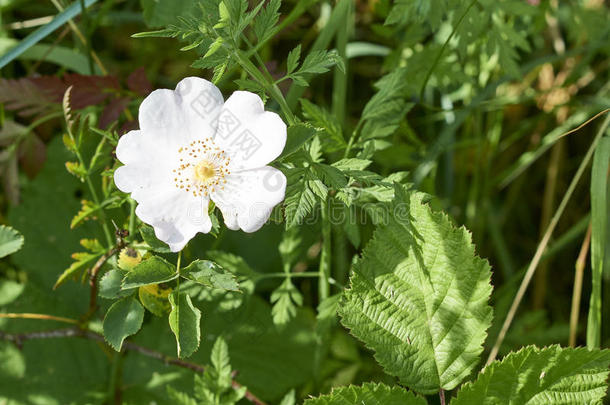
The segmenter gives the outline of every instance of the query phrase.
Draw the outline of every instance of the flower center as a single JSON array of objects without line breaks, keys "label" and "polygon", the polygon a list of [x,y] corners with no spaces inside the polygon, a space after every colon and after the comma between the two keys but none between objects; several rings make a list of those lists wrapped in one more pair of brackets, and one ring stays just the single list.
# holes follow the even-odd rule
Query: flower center
[{"label": "flower center", "polygon": [[215,176],[216,172],[215,168],[210,162],[206,160],[202,160],[195,166],[194,173],[195,178],[201,182],[206,183],[211,180]]},{"label": "flower center", "polygon": [[179,160],[177,168],[173,170],[174,178],[174,183],[176,187],[197,196],[207,196],[218,189],[224,189],[224,185],[227,183],[226,176],[230,174],[228,167],[230,162],[230,158],[225,151],[217,147],[214,143],[212,139],[206,138],[207,139],[194,141],[178,150]]}]

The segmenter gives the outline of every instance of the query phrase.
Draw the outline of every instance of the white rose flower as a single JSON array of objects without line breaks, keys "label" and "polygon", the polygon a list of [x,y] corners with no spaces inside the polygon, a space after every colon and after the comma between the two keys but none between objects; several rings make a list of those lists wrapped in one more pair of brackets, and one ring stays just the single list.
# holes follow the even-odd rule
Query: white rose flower
[{"label": "white rose flower", "polygon": [[116,151],[117,158],[124,164],[115,171],[114,178],[117,187],[137,201],[136,215],[144,222],[154,227],[157,238],[167,243],[174,252],[180,251],[198,232],[208,233],[212,225],[208,213],[209,200],[213,201],[220,210],[228,229],[255,232],[268,220],[274,206],[285,198],[286,179],[282,172],[267,165],[281,154],[286,142],[286,125],[276,113],[265,111],[262,101],[256,94],[243,91],[234,92],[225,102],[218,88],[210,82],[201,78],[189,77],[178,83],[175,90],[159,89],[152,92],[142,103],[139,110],[139,128],[120,137]]}]

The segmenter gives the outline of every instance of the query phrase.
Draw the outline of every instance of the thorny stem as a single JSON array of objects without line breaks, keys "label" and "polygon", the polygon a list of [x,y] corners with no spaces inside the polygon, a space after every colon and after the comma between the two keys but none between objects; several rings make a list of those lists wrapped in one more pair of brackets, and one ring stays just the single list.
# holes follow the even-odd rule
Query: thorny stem
[{"label": "thorny stem", "polygon": [[605,132],[610,122],[610,115],[608,115],[602,124],[570,184],[542,239],[528,268],[515,297],[495,343],[490,353],[486,363],[488,365],[496,359],[500,347],[503,342],[507,332],[511,325],[518,308],[524,295],[535,272],[552,234],[566,206],[593,154],[600,138]]},{"label": "thorny stem", "polygon": [[[89,330],[80,329],[81,328],[70,328],[14,334],[6,333],[0,330],[0,340],[9,341],[15,343],[19,348],[26,340],[58,338],[78,337],[106,344],[104,337],[102,335]],[[205,367],[198,364],[185,361],[169,356],[157,351],[141,346],[129,341],[124,341],[122,348],[123,351],[131,351],[139,353],[145,356],[153,358],[167,364],[189,369],[198,373],[204,373]],[[245,397],[251,402],[257,405],[267,405],[251,392],[246,391]],[[232,380],[231,384],[234,389],[239,389],[243,386],[236,381]]]}]

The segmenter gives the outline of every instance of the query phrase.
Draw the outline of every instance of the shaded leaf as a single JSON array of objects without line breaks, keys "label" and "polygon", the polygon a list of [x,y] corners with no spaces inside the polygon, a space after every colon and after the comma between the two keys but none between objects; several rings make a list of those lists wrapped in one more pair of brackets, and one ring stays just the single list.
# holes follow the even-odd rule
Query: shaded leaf
[{"label": "shaded leaf", "polygon": [[120,351],[125,338],[138,332],[141,327],[144,315],[144,309],[140,303],[135,299],[131,297],[127,297],[115,302],[109,309],[105,316],[103,323],[103,332],[106,340],[116,351]]},{"label": "shaded leaf", "polygon": [[122,289],[128,289],[135,288],[151,284],[156,284],[173,280],[178,277],[175,266],[158,256],[153,256],[150,258],[143,261],[126,274],[122,284]]},{"label": "shaded leaf", "polygon": [[169,321],[170,327],[176,338],[178,357],[185,358],[193,354],[199,347],[201,331],[200,332],[201,311],[194,306],[189,295],[184,293],[175,292],[168,296],[172,308],[169,317]]}]

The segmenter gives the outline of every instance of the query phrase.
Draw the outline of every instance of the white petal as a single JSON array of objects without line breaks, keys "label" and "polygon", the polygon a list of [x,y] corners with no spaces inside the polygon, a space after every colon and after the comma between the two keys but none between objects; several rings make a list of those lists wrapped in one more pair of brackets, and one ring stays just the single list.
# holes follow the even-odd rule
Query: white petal
[{"label": "white petal", "polygon": [[259,168],[271,162],[281,154],[286,142],[286,126],[280,117],[275,113],[265,111],[263,103],[259,96],[253,93],[244,91],[236,91],[227,99],[218,117],[216,137],[214,139],[217,145],[229,153],[232,159],[231,167],[236,170]]},{"label": "white petal", "polygon": [[282,172],[269,166],[256,169],[247,170],[228,176],[224,190],[220,190],[212,193],[212,199],[222,212],[225,223],[229,229],[241,229],[246,232],[254,232],[261,228],[268,220],[274,206],[281,202],[284,198],[286,185],[286,178]]},{"label": "white petal", "polygon": [[136,215],[144,222],[154,227],[157,238],[168,244],[173,252],[180,251],[198,232],[207,233],[211,230],[211,221],[208,215],[209,199],[201,197],[195,197],[178,190],[173,192],[168,192],[151,195],[136,207]]},{"label": "white petal", "polygon": [[223,98],[218,88],[207,80],[195,77],[188,77],[178,83],[175,90],[161,89],[156,90],[146,97],[140,106],[139,113],[140,130],[147,136],[147,142],[151,142],[153,137],[156,144],[162,147],[168,147],[189,142],[195,139],[201,139],[214,136],[216,131],[216,119],[223,104]]}]

